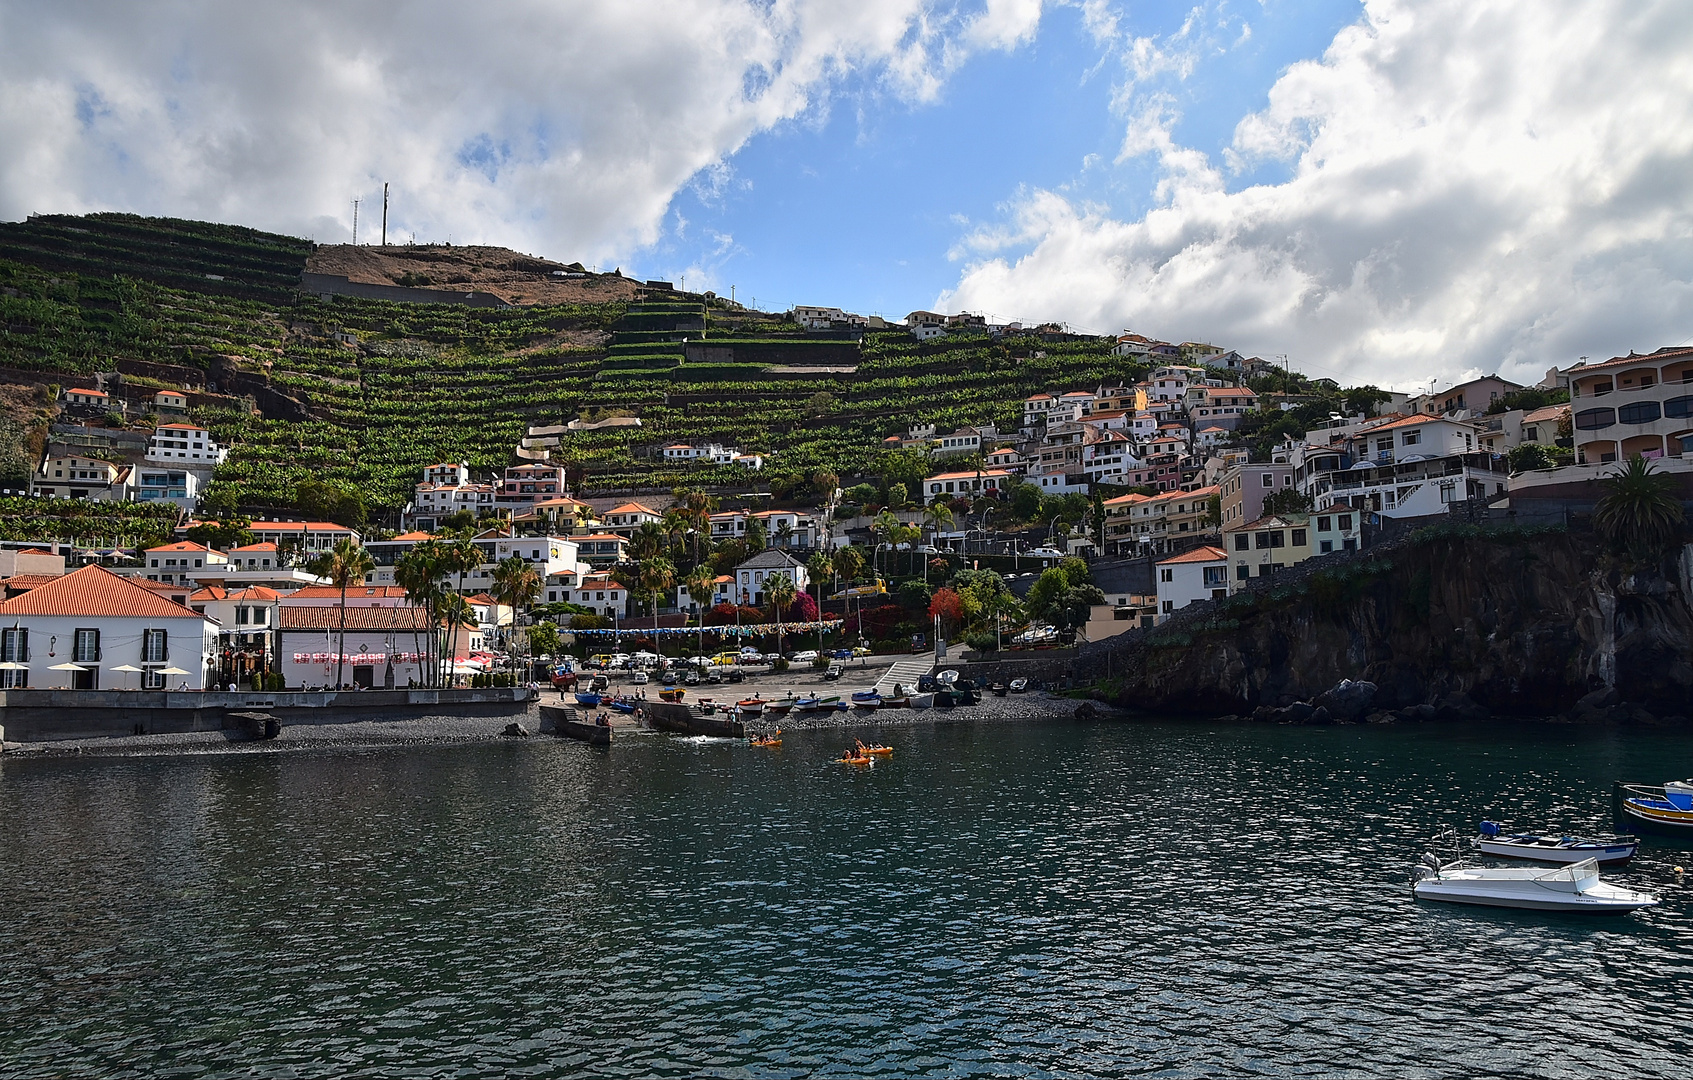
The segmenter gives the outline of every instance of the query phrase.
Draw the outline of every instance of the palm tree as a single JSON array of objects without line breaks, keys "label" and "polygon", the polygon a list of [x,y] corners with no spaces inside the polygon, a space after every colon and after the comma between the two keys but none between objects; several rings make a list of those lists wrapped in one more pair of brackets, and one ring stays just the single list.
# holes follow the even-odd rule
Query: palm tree
[{"label": "palm tree", "polygon": [[685,577],[683,583],[691,601],[696,605],[699,622],[699,653],[704,654],[703,636],[704,615],[710,601],[716,577],[708,565],[696,565]]},{"label": "palm tree", "polygon": [[823,590],[822,583],[830,574],[833,564],[831,557],[821,549],[813,552],[806,564],[809,578],[817,584],[817,593],[818,645],[820,654],[823,647]]},{"label": "palm tree", "polygon": [[542,587],[541,576],[528,561],[514,555],[496,565],[493,575],[492,596],[502,604],[511,607],[513,611],[513,622],[512,633],[508,640],[508,657],[513,657],[511,646],[518,622],[517,613],[520,609],[526,609],[539,598]]},{"label": "palm tree", "polygon": [[748,555],[756,555],[767,547],[767,533],[762,520],[756,517],[749,517],[744,538],[744,542]]},{"label": "palm tree", "polygon": [[[405,590],[410,603],[425,610],[429,620],[431,648],[428,652],[432,659],[438,657],[435,616],[441,595],[440,544],[431,540],[419,544],[396,561],[394,574],[396,583]],[[414,651],[421,657],[423,651],[418,643],[418,631],[413,627]],[[420,676],[424,676],[427,671],[420,659],[418,667]],[[426,676],[425,685],[431,681]]]},{"label": "palm tree", "polygon": [[647,595],[652,606],[654,621],[654,651],[658,651],[659,637],[658,633],[659,599],[675,583],[676,569],[671,560],[661,557],[654,557],[642,561],[639,565],[636,579],[642,592]]},{"label": "palm tree", "polygon": [[655,522],[646,522],[635,528],[630,545],[630,553],[635,562],[640,562],[663,556],[668,546],[668,540],[663,526]]},{"label": "palm tree", "polygon": [[717,499],[698,489],[678,489],[673,492],[677,509],[688,522],[693,535],[693,557],[696,564],[700,561],[699,541],[702,535],[709,539],[710,516],[717,505]]},{"label": "palm tree", "polygon": [[[469,538],[461,536],[441,546],[440,557],[440,569],[444,575],[457,575],[456,595],[462,597],[465,575],[483,563],[483,553]],[[450,656],[456,657],[456,643],[460,627],[465,620],[455,620],[451,625],[448,644]]]},{"label": "palm tree", "polygon": [[474,610],[464,596],[457,592],[448,592],[443,597],[440,605],[442,618],[449,621],[452,627],[449,639],[450,647],[448,651],[447,662],[448,671],[447,684],[450,688],[456,675],[457,658],[456,645],[459,628],[475,618]]},{"label": "palm tree", "polygon": [[1642,457],[1637,454],[1621,466],[1613,476],[1602,481],[1608,492],[1595,505],[1593,520],[1595,528],[1616,547],[1625,549],[1642,563],[1660,557],[1680,536],[1685,515],[1676,491],[1676,478],[1656,470]]},{"label": "palm tree", "polygon": [[337,689],[341,687],[345,656],[345,598],[348,587],[356,582],[362,583],[376,566],[368,551],[354,543],[351,538],[343,537],[329,550],[321,552],[308,563],[308,572],[318,577],[328,579],[331,585],[339,590],[340,596],[338,621],[339,633],[336,682]]},{"label": "palm tree", "polygon": [[784,518],[776,527],[776,537],[777,547],[790,547],[794,529],[791,520]]},{"label": "palm tree", "polygon": [[[888,545],[891,553],[893,531],[901,526],[901,522],[893,513],[884,509],[872,523],[872,530],[880,539],[876,551],[879,552],[882,545]],[[876,568],[876,552],[872,553],[872,570]]]},{"label": "palm tree", "polygon": [[778,643],[777,652],[780,656],[783,651],[783,615],[796,599],[798,590],[792,577],[786,573],[777,573],[766,579],[765,590],[777,624]]}]

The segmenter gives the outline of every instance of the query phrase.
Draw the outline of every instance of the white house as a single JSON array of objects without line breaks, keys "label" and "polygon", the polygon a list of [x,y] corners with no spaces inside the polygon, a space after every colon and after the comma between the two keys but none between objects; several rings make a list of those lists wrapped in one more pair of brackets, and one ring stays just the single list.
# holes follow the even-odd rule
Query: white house
[{"label": "white house", "polygon": [[806,565],[782,550],[768,549],[751,557],[736,567],[735,584],[739,599],[754,606],[762,606],[766,601],[765,589],[768,580],[784,573],[793,581],[797,589],[804,590],[810,585]]},{"label": "white house", "polygon": [[[335,685],[338,674],[342,682],[369,688],[403,687],[423,684],[425,667],[430,663],[430,626],[427,611],[420,607],[347,607],[344,612],[333,606],[285,606],[280,610],[277,637],[279,668],[289,689]],[[469,626],[460,628],[456,652],[461,659],[480,646],[480,631]],[[339,657],[343,622],[345,627],[345,658]]]},{"label": "white house", "polygon": [[1003,469],[982,469],[937,474],[926,479],[923,486],[928,500],[932,502],[936,497],[951,495],[969,495],[1009,488],[1012,479],[1011,474]]},{"label": "white house", "polygon": [[211,469],[224,463],[229,450],[218,446],[208,430],[200,426],[186,423],[161,424],[154,432],[145,455],[145,461],[172,465]]},{"label": "white house", "polygon": [[36,497],[82,499],[94,501],[128,501],[133,470],[130,466],[118,466],[106,461],[77,456],[43,458],[32,478],[31,491]]},{"label": "white house", "polygon": [[86,409],[103,409],[108,407],[110,400],[109,395],[103,391],[92,389],[70,389],[65,392],[65,400],[67,405]]},{"label": "white house", "polygon": [[188,408],[188,398],[184,392],[172,390],[163,390],[153,394],[152,401],[155,410],[168,412],[185,413]]},{"label": "white house", "polygon": [[1160,621],[1169,614],[1199,600],[1220,599],[1228,594],[1228,554],[1222,548],[1206,545],[1158,562],[1156,581]]},{"label": "white house", "polygon": [[603,525],[610,531],[629,536],[643,524],[658,523],[663,520],[663,514],[639,502],[630,502],[619,505],[603,514]]},{"label": "white house", "polygon": [[174,688],[203,689],[218,646],[218,624],[144,586],[93,564],[41,585],[0,604],[0,659],[25,668],[0,670],[0,686],[83,689]]},{"label": "white house", "polygon": [[942,326],[931,323],[923,323],[910,328],[911,335],[919,341],[925,341],[946,336],[946,331]]},{"label": "white house", "polygon": [[143,568],[140,574],[150,580],[171,584],[187,585],[195,582],[195,575],[209,566],[227,565],[228,557],[197,542],[182,541],[148,549],[143,552]]}]

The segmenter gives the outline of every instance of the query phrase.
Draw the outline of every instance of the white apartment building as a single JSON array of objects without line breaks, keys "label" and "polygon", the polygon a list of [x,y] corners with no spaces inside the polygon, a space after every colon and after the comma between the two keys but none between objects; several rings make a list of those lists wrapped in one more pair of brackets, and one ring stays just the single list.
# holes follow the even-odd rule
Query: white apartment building
[{"label": "white apartment building", "polygon": [[144,458],[147,462],[208,471],[224,463],[228,454],[227,448],[219,447],[208,430],[200,426],[187,423],[173,423],[159,426],[152,435]]}]

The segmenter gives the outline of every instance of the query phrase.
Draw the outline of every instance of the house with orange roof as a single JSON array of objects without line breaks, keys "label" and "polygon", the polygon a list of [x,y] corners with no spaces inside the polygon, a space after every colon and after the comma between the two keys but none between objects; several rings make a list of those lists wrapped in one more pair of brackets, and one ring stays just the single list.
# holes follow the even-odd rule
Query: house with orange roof
[{"label": "house with orange roof", "polygon": [[187,597],[187,606],[197,613],[215,620],[220,626],[218,666],[220,680],[248,676],[254,672],[275,670],[275,635],[283,593],[264,586],[228,588],[221,585],[208,585],[196,590]]},{"label": "house with orange roof", "polygon": [[339,523],[255,520],[249,525],[256,542],[270,543],[294,553],[298,560],[319,552],[332,549],[339,539],[349,539],[355,544],[361,543],[360,533]]},{"label": "house with orange roof", "polygon": [[23,667],[0,669],[0,686],[80,689],[123,688],[171,688],[204,689],[217,652],[219,624],[137,582],[91,564],[0,603],[0,661]]},{"label": "house with orange roof", "polygon": [[663,515],[658,511],[640,502],[626,502],[606,511],[602,516],[602,525],[606,531],[629,537],[642,525],[650,523],[656,524],[663,520]]},{"label": "house with orange roof", "polygon": [[1211,500],[1221,492],[1217,485],[1210,485],[1186,490],[1167,491],[1152,497],[1126,496],[1106,503],[1108,546],[1114,546],[1118,553],[1163,552],[1199,537],[1217,535],[1217,526],[1211,519]]},{"label": "house with orange roof", "polygon": [[1011,474],[1005,469],[984,469],[937,473],[924,481],[923,490],[928,501],[949,496],[964,497],[999,491],[1009,487],[1012,480]]},{"label": "house with orange roof", "polygon": [[180,541],[147,549],[142,554],[143,569],[141,575],[151,580],[169,584],[188,585],[195,582],[194,573],[202,571],[209,566],[224,566],[229,560],[224,554],[192,541]]},{"label": "house with orange roof", "polygon": [[109,408],[112,399],[106,392],[96,389],[75,388],[64,391],[64,400],[67,406],[81,410],[96,410],[103,411]]},{"label": "house with orange roof", "polygon": [[133,493],[134,470],[130,465],[121,465],[77,454],[55,456],[44,456],[31,477],[30,491],[35,497],[77,499],[101,502],[116,502],[129,501]]},{"label": "house with orange roof", "polygon": [[0,579],[9,578],[19,574],[59,576],[65,572],[65,555],[37,548],[0,548]]},{"label": "house with orange roof", "polygon": [[1240,591],[1253,577],[1268,577],[1317,554],[1314,525],[1308,513],[1286,513],[1266,515],[1224,530],[1222,545],[1230,561],[1230,592]]},{"label": "house with orange roof", "polygon": [[1198,601],[1220,599],[1228,595],[1228,553],[1218,546],[1202,545],[1156,563],[1157,578],[1158,618],[1160,623],[1172,613]]}]

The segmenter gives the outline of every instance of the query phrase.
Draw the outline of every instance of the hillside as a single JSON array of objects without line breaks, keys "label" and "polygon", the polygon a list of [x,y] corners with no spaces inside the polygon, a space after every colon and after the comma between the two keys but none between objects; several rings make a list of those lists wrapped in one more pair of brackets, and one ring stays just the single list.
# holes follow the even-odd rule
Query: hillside
[{"label": "hillside", "polygon": [[345,276],[351,281],[369,284],[489,292],[512,304],[547,305],[625,301],[635,299],[640,284],[619,274],[589,274],[578,264],[563,264],[523,254],[502,247],[429,245],[382,246],[322,245],[306,259],[307,272]]},{"label": "hillside", "polygon": [[[862,338],[799,332],[789,320],[693,295],[483,308],[311,296],[280,286],[283,266],[306,268],[307,242],[200,223],[102,215],[115,220],[78,234],[77,219],[35,219],[0,235],[13,240],[0,257],[0,383],[47,386],[115,371],[125,392],[173,385],[193,391],[192,413],[235,449],[218,477],[246,506],[291,506],[299,481],[318,478],[359,488],[376,512],[403,507],[424,464],[463,459],[480,471],[506,466],[528,426],[617,411],[641,417],[644,426],[568,435],[555,453],[584,467],[588,490],[749,482],[739,467],[697,468],[663,463],[652,452],[667,441],[720,441],[775,455],[757,482],[779,491],[822,468],[847,476],[879,460],[881,438],[918,421],[941,426],[1016,421],[1027,393],[1138,377],[1145,368],[1109,355],[1106,341],[1048,343],[1037,337],[955,336],[919,344],[902,331],[871,332]],[[43,421],[37,411],[11,425],[13,449],[29,424],[39,440]],[[47,243],[51,236],[96,237],[73,249]]]}]

